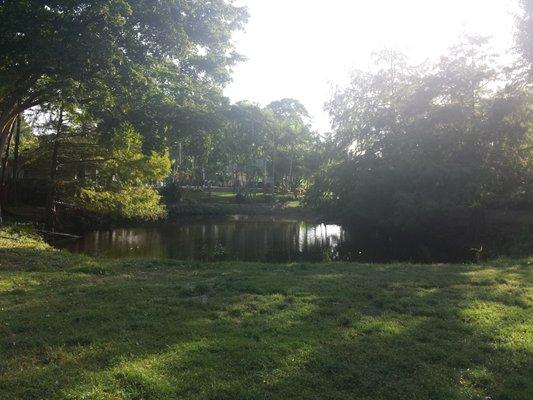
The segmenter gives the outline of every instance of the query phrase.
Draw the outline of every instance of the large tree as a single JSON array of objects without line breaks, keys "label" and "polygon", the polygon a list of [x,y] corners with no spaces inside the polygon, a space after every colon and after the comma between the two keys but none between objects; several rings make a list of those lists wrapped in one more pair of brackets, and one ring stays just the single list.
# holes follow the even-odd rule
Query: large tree
[{"label": "large tree", "polygon": [[503,85],[502,74],[493,68],[494,63],[486,54],[479,39],[461,43],[434,65],[414,67],[407,64],[401,55],[382,53],[374,72],[355,72],[351,84],[337,91],[328,105],[335,131],[331,139],[338,151],[325,170],[312,193],[322,196],[314,199],[315,204],[326,203],[330,210],[339,211],[340,216],[355,223],[397,232],[434,232],[456,220],[465,221],[464,215],[476,216],[482,208],[515,205],[530,206],[533,171],[531,167],[531,93],[512,84]]},{"label": "large tree", "polygon": [[0,102],[0,154],[2,154],[11,127],[17,115],[29,108],[48,102],[69,102],[119,108],[118,112],[127,113],[129,108],[125,101],[133,99],[141,92],[153,99],[153,90],[171,80],[178,80],[186,90],[191,81],[219,84],[229,80],[229,68],[239,57],[232,48],[231,32],[241,27],[246,17],[246,11],[225,0],[77,0],[6,0],[0,2]]},{"label": "large tree", "polygon": [[277,180],[282,185],[284,190],[289,190],[296,194],[304,176],[308,172],[305,167],[307,157],[312,149],[312,146],[316,138],[310,127],[310,118],[308,113],[304,106],[298,100],[290,98],[286,98],[271,102],[265,109],[273,113],[277,130],[274,131],[277,135],[274,142],[270,144],[274,151],[272,163],[276,163],[275,171],[277,176],[282,178]]}]

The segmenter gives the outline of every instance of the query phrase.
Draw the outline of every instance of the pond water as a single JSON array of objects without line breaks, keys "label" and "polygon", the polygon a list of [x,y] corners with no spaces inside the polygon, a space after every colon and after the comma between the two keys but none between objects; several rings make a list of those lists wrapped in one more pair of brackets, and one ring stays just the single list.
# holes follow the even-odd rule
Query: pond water
[{"label": "pond water", "polygon": [[339,225],[306,220],[281,217],[256,217],[239,215],[225,218],[217,217],[183,218],[179,222],[86,232],[81,239],[52,243],[56,246],[74,252],[109,258],[141,257],[146,258],[166,258],[184,260],[215,261],[233,260],[275,262],[314,261],[349,261],[382,262],[403,260],[408,261],[470,261],[471,254],[455,245],[442,247],[441,242],[421,244],[419,240],[402,239],[393,241],[389,239],[346,229]]},{"label": "pond water", "polygon": [[234,216],[226,218],[184,218],[178,223],[172,223],[86,232],[80,240],[56,242],[56,246],[74,252],[111,258],[139,257],[210,261],[223,260],[261,261],[276,262],[303,261],[318,261],[339,259],[338,247],[347,240],[345,230],[338,225],[312,222],[296,219],[265,217]]}]

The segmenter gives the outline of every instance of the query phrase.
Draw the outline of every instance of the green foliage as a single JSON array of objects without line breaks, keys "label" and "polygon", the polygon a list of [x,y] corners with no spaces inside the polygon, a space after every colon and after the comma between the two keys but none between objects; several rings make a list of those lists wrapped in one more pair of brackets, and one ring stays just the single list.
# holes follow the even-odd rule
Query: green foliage
[{"label": "green foliage", "polygon": [[[191,124],[179,123],[196,117],[214,104],[221,102],[221,88],[229,79],[230,67],[241,58],[235,51],[231,39],[232,32],[241,28],[247,17],[245,10],[226,0],[190,1],[175,0],[148,2],[142,0],[48,1],[0,1],[0,86],[0,162],[9,136],[10,127],[17,115],[36,107],[63,109],[68,113],[83,113],[84,122],[89,122],[93,134],[110,135],[126,123],[142,136],[143,153],[163,152],[173,141],[173,136]],[[123,169],[114,175],[124,175],[126,163],[119,167],[118,160],[113,167]],[[152,167],[156,168],[162,163],[153,154]],[[129,176],[127,180],[139,180],[139,177]]]},{"label": "green foliage", "polygon": [[475,40],[460,44],[433,66],[410,67],[401,55],[385,52],[379,55],[374,73],[356,72],[350,85],[336,92],[328,106],[335,130],[329,140],[335,149],[322,167],[307,200],[310,204],[328,208],[339,216],[356,224],[395,231],[427,234],[455,224],[469,224],[479,208],[510,206],[532,207],[533,174],[531,92],[510,82],[503,86],[501,73],[491,67],[494,63],[483,50],[482,42]]},{"label": "green foliage", "polygon": [[172,181],[167,181],[163,187],[160,191],[162,197],[167,204],[176,204],[181,202],[183,198],[183,191],[179,183]]},{"label": "green foliage", "polygon": [[533,0],[520,0],[522,8],[522,12],[518,19],[518,28],[516,36],[518,49],[522,56],[525,63],[526,63],[530,81],[533,82]]},{"label": "green foliage", "polygon": [[[268,181],[270,186],[274,185],[280,192],[294,191],[311,173],[306,164],[306,158],[310,156],[316,137],[309,127],[309,116],[301,103],[294,99],[282,99],[262,108],[255,104],[244,101],[231,105],[221,104],[207,115],[209,122],[192,121],[187,132],[183,132],[177,143],[182,147],[183,160],[179,168],[181,181],[201,186],[205,180],[221,184],[235,178],[237,174],[246,176],[248,182]],[[238,190],[248,192],[251,188],[245,187]],[[180,150],[173,149],[172,153],[177,154]]]},{"label": "green foliage", "polygon": [[259,106],[246,102],[240,102],[231,106],[227,112],[227,123],[225,134],[230,157],[230,161],[236,165],[237,171],[249,170],[253,174],[262,174],[261,168],[254,164],[254,161],[268,157],[268,145],[272,142],[272,138],[275,134],[274,129],[274,122],[270,115],[262,110]]},{"label": "green foliage", "polygon": [[305,108],[298,100],[285,98],[281,100],[270,103],[266,108],[274,114],[276,129],[276,136],[271,150],[274,152],[272,161],[278,176],[277,183],[284,191],[296,194],[306,179],[309,179],[314,171],[308,168],[308,159],[316,149],[313,145],[317,140],[316,134],[312,132],[310,127],[309,116]]},{"label": "green foliage", "polygon": [[223,153],[226,167],[230,165],[235,173],[245,173],[249,181],[268,180],[279,189],[285,191],[292,190],[291,185],[300,182],[303,176],[309,175],[309,171],[305,170],[304,164],[305,157],[310,153],[311,145],[315,138],[314,134],[308,126],[308,116],[307,112],[301,103],[293,99],[283,99],[272,103],[264,108],[248,102],[239,102],[231,106],[225,111],[223,125],[219,134],[223,138],[218,143],[218,152]]},{"label": "green foliage", "polygon": [[[185,1],[169,0],[148,5],[145,1],[133,0],[107,0],[79,1],[9,1],[0,3],[0,19],[4,22],[0,29],[0,98],[4,101],[19,99],[23,102],[52,101],[55,92],[64,98],[98,92],[100,99],[108,104],[117,103],[128,84],[141,83],[148,89],[153,82],[149,82],[150,75],[163,65],[177,74],[190,79],[224,81],[228,79],[227,67],[240,58],[232,49],[231,32],[241,27],[246,17],[245,11],[224,0],[206,1]],[[179,60],[179,65],[168,61]],[[57,63],[60,58],[66,62]]]},{"label": "green foliage", "polygon": [[81,187],[74,201],[82,209],[97,214],[116,218],[139,219],[157,219],[165,216],[165,208],[160,203],[161,198],[153,185],[164,180],[170,172],[170,161],[167,153],[157,153],[153,150],[148,157],[142,152],[142,141],[140,135],[129,126],[124,126],[115,132],[112,142],[112,147],[104,151],[104,160],[98,167],[97,174],[92,183]]},{"label": "green foliage", "polygon": [[[135,219],[155,219],[164,215],[164,207],[159,205],[159,198],[155,186],[164,181],[170,172],[171,164],[167,150],[144,152],[142,136],[129,124],[124,123],[102,138],[89,127],[83,113],[72,112],[65,114],[66,122],[63,133],[59,139],[58,170],[55,184],[57,188],[57,199],[67,204],[73,204],[83,210],[101,215]],[[21,155],[21,164],[33,181],[22,180],[21,192],[28,192],[26,185],[35,185],[24,197],[30,194],[36,197],[39,183],[49,186],[49,175],[53,145],[56,138],[53,133],[33,137],[37,142],[36,146],[24,146]],[[36,128],[37,132],[48,132],[48,121],[43,126]]]},{"label": "green foliage", "polygon": [[[147,191],[140,186],[161,182],[168,174],[170,167],[169,152],[179,135],[188,129],[193,133],[210,124],[199,122],[215,108],[225,102],[220,90],[229,79],[231,66],[241,58],[235,51],[231,37],[233,31],[241,29],[247,17],[245,9],[225,0],[175,0],[147,2],[143,0],[47,1],[0,1],[0,151],[0,165],[13,120],[29,109],[44,111],[51,119],[60,108],[65,114],[62,139],[46,133],[49,143],[41,143],[37,147],[46,151],[35,153],[29,163],[45,165],[36,171],[50,171],[58,160],[59,174],[51,173],[47,192],[49,202],[53,204],[57,186],[69,197],[75,195],[80,187],[89,192],[98,192],[101,196],[91,195],[90,205],[99,200],[122,205],[112,208],[123,210],[129,215],[134,214],[132,207],[126,205],[123,193]],[[145,202],[149,214],[155,213],[154,191]],[[57,144],[63,147],[57,160],[52,155]],[[93,175],[85,183],[85,172],[99,170]],[[70,168],[62,168],[67,161]]]},{"label": "green foliage", "polygon": [[121,188],[131,185],[137,185],[154,184],[162,181],[170,174],[170,161],[167,151],[159,152],[151,151],[148,156],[143,153],[142,140],[138,132],[134,131],[131,126],[125,125],[115,131],[113,137],[110,148],[103,155],[104,162],[98,167],[98,182],[109,187]]},{"label": "green foliage", "polygon": [[82,188],[75,204],[83,210],[99,215],[119,219],[156,220],[165,216],[165,207],[160,204],[161,197],[155,189],[150,187],[134,186],[125,188],[115,191],[107,191]]}]

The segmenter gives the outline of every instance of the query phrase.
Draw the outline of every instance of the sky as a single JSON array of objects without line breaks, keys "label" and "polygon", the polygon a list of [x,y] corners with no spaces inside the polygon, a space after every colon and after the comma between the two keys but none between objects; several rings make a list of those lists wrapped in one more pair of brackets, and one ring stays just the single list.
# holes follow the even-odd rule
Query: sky
[{"label": "sky", "polygon": [[237,50],[248,59],[233,68],[233,81],[225,90],[225,94],[233,101],[248,100],[264,106],[274,100],[289,97],[299,99],[311,114],[313,127],[323,134],[330,129],[328,116],[324,109],[324,104],[329,98],[335,86],[346,84],[352,69],[370,69],[372,53],[387,48],[401,51],[415,63],[436,59],[458,40],[462,34],[475,34],[491,37],[491,45],[495,51],[503,53],[512,48],[515,28],[515,15],[518,9],[518,0],[235,0],[236,5],[247,6],[250,18],[245,31],[233,35]]}]

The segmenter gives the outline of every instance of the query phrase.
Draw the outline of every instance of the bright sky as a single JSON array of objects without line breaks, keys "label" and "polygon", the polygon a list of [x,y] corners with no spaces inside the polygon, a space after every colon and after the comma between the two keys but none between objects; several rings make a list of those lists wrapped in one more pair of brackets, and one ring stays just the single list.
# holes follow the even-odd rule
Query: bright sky
[{"label": "bright sky", "polygon": [[311,114],[314,127],[321,132],[329,130],[328,116],[323,110],[324,103],[329,99],[332,87],[347,81],[351,69],[358,68],[366,69],[370,67],[371,54],[386,47],[400,50],[416,62],[436,58],[457,41],[461,34],[479,34],[492,37],[492,45],[497,52],[504,52],[513,46],[514,16],[518,8],[518,0],[237,0],[236,4],[248,6],[250,19],[245,31],[234,36],[238,51],[249,59],[234,68],[233,81],[224,91],[232,101],[247,100],[265,105],[272,101],[286,97],[292,97],[301,101]]}]

